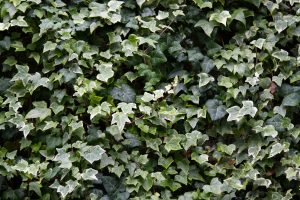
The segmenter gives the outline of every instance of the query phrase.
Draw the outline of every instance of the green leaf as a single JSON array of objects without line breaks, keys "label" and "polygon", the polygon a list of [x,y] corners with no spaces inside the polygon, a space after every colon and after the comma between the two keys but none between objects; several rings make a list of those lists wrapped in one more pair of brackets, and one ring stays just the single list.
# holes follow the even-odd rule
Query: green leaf
[{"label": "green leaf", "polygon": [[280,60],[281,61],[288,61],[290,60],[289,53],[286,51],[281,49],[280,51],[277,51],[272,54],[272,56]]},{"label": "green leaf", "polygon": [[206,105],[208,109],[208,112],[212,120],[214,121],[218,120],[222,118],[226,115],[226,108],[223,104],[222,106],[222,102],[218,100],[214,99],[209,99],[208,101],[207,99]]},{"label": "green leaf", "polygon": [[172,157],[169,157],[165,158],[160,156],[158,160],[158,165],[162,166],[166,169],[168,169],[170,165],[171,165],[174,160],[173,161]]},{"label": "green leaf", "polygon": [[231,16],[229,12],[230,11],[223,10],[222,12],[218,13],[214,13],[210,15],[209,21],[212,21],[213,20],[222,24],[225,26],[226,26],[226,23],[229,18],[231,18]]},{"label": "green leaf", "polygon": [[298,93],[292,93],[288,95],[283,98],[282,103],[283,106],[290,106],[295,107],[293,106],[298,106],[300,102],[300,94]]},{"label": "green leaf", "polygon": [[236,149],[236,145],[233,144],[227,145],[219,143],[217,147],[217,150],[221,152],[223,152],[229,155],[233,155],[232,154]]},{"label": "green leaf", "polygon": [[201,165],[202,164],[207,162],[209,157],[207,154],[203,154],[199,155],[198,154],[194,152],[195,153],[192,153],[191,157],[192,157],[191,159],[197,162],[197,163]]},{"label": "green leaf", "polygon": [[215,65],[212,59],[207,58],[209,57],[204,57],[204,59],[201,64],[201,69],[202,67],[203,72],[208,73],[213,69]]},{"label": "green leaf", "polygon": [[282,20],[276,20],[275,23],[275,29],[276,29],[278,33],[280,33],[287,28],[288,24],[286,21]]},{"label": "green leaf", "polygon": [[[163,20],[169,17],[169,14],[170,13],[166,12],[159,10],[157,16],[156,14],[156,19],[161,20]],[[139,0],[141,1],[145,1],[146,0]],[[136,0],[138,1],[140,1],[138,0]]]},{"label": "green leaf", "polygon": [[193,26],[197,27],[201,27],[207,36],[208,35],[210,37],[212,32],[213,32],[215,26],[218,26],[214,23],[206,20],[200,20]]},{"label": "green leaf", "polygon": [[41,121],[45,119],[46,117],[51,116],[51,110],[48,108],[35,108],[31,110],[26,114],[25,119],[32,119],[39,118]]},{"label": "green leaf", "polygon": [[78,181],[76,181],[70,180],[66,182],[66,186],[64,186],[60,185],[57,189],[57,193],[58,191],[61,195],[63,199],[64,198],[70,193],[73,192],[78,185],[79,185]]},{"label": "green leaf", "polygon": [[102,154],[106,151],[99,146],[100,145],[96,145],[94,146],[89,146],[83,147],[80,151],[81,156],[82,156],[91,164],[92,164],[96,161],[100,160],[102,158]]},{"label": "green leaf", "polygon": [[142,101],[147,103],[148,102],[152,101],[153,99],[154,101],[155,96],[154,98],[154,94],[151,94],[147,92],[145,92],[143,96],[141,98]]},{"label": "green leaf", "polygon": [[242,107],[239,112],[241,116],[249,115],[253,118],[258,110],[255,106],[254,108],[253,101],[242,101],[243,106]]},{"label": "green leaf", "polygon": [[131,34],[126,40],[122,41],[122,50],[125,54],[126,57],[133,56],[133,52],[134,53],[138,51],[138,39],[136,35]]},{"label": "green leaf", "polygon": [[130,86],[126,84],[122,84],[120,88],[118,87],[114,87],[111,91],[110,93],[113,98],[117,100],[124,101],[122,102],[130,103],[135,102],[136,93],[135,92]]},{"label": "green leaf", "polygon": [[87,168],[89,169],[85,169],[85,170],[81,175],[84,181],[85,180],[97,180],[99,179],[95,176],[98,174],[98,171],[91,168]]},{"label": "green leaf", "polygon": [[212,193],[218,195],[222,194],[223,190],[224,192],[224,187],[222,183],[220,182],[218,178],[213,178],[210,183],[210,185],[204,185],[203,188],[204,192],[208,193]]},{"label": "green leaf", "polygon": [[100,65],[96,65],[96,67],[100,74],[97,75],[96,78],[101,81],[106,82],[111,78],[113,77],[114,73],[113,69],[112,71],[112,65],[114,64],[110,63],[104,63]]},{"label": "green leaf", "polygon": [[266,137],[270,136],[274,138],[278,135],[278,133],[274,127],[273,125],[267,125],[262,128],[260,128],[256,131],[258,132],[261,132],[264,137]]},{"label": "green leaf", "polygon": [[263,46],[265,42],[265,39],[261,38],[260,38],[256,40],[254,40],[250,43],[252,44],[256,47],[260,49],[262,49]]},{"label": "green leaf", "polygon": [[186,151],[192,146],[197,146],[198,142],[201,143],[203,143],[209,139],[207,135],[204,135],[200,132],[196,130],[193,131],[189,133],[186,133],[186,141],[184,145],[183,146]]},{"label": "green leaf", "polygon": [[272,145],[271,148],[269,155],[268,159],[269,158],[274,157],[276,155],[280,153],[284,150],[284,146],[283,145],[279,143],[276,143]]},{"label": "green leaf", "polygon": [[141,8],[144,3],[147,1],[145,0],[136,0],[136,2],[139,6]]},{"label": "green leaf", "polygon": [[227,121],[238,121],[242,119],[244,115],[249,115],[253,118],[258,110],[257,108],[253,106],[253,102],[251,101],[242,101],[243,107],[241,108],[237,106],[234,106],[226,110],[227,113],[228,111],[229,117],[228,115]]},{"label": "green leaf", "polygon": [[147,139],[146,142],[147,147],[148,147],[156,151],[159,151],[159,147],[162,143],[161,139],[157,138],[149,138],[151,139]]},{"label": "green leaf", "polygon": [[232,15],[232,19],[234,19],[241,22],[246,26],[246,21],[244,13],[245,9],[241,8],[239,8],[235,10],[234,11]]},{"label": "green leaf", "polygon": [[39,182],[30,182],[29,185],[29,191],[34,191],[40,198],[42,196],[41,189],[39,189],[43,187],[42,186]]},{"label": "green leaf", "polygon": [[51,51],[55,50],[55,49],[57,46],[57,44],[50,41],[47,41],[44,45],[43,53],[48,52],[46,51]]},{"label": "green leaf", "polygon": [[177,135],[171,135],[173,136],[169,137],[165,145],[165,148],[168,152],[173,151],[181,150],[182,148],[180,144],[180,143],[182,139],[182,138]]},{"label": "green leaf", "polygon": [[215,80],[214,79],[214,78],[210,76],[206,73],[200,73],[199,75],[198,73],[199,79],[199,87],[202,87]]},{"label": "green leaf", "polygon": [[118,127],[121,132],[124,128],[126,123],[130,123],[130,121],[127,114],[126,114],[122,112],[117,112],[112,115],[112,119],[111,124],[117,124]]},{"label": "green leaf", "polygon": [[193,0],[199,7],[199,8],[203,9],[201,8],[207,8],[205,7],[212,8],[212,3],[210,2],[203,2],[203,0]]},{"label": "green leaf", "polygon": [[53,161],[58,161],[60,164],[59,168],[65,168],[70,169],[72,166],[72,161],[70,159],[70,155],[71,157],[70,153],[67,153],[64,149],[60,148],[60,149],[58,148],[56,149],[58,153],[53,159]]},{"label": "green leaf", "polygon": [[144,179],[144,182],[142,186],[146,191],[149,191],[152,187],[154,182],[152,177],[149,175],[145,178],[147,179]]}]

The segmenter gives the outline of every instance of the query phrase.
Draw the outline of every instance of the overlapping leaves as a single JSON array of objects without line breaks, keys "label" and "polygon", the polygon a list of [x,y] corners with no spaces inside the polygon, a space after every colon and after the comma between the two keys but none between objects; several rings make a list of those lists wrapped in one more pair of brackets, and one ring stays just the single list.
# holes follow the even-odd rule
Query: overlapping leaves
[{"label": "overlapping leaves", "polygon": [[228,1],[222,0],[195,0],[191,1],[173,0],[84,1],[40,0],[2,0],[0,4],[0,105],[0,199],[76,199],[80,198],[97,199],[284,199],[299,198],[299,138],[300,130],[298,121],[300,97],[299,46],[300,29],[299,2],[294,0],[279,0],[275,1],[255,0]]}]

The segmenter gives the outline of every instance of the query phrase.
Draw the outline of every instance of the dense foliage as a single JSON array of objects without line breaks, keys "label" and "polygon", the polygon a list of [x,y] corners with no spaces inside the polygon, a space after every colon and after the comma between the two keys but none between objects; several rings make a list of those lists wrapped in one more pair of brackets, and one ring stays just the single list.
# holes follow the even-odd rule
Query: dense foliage
[{"label": "dense foliage", "polygon": [[0,7],[0,170],[0,199],[100,199],[104,200],[149,199],[273,199],[284,200],[300,198],[299,184],[300,176],[300,111],[300,38],[300,0],[82,0],[81,0],[0,0]]}]

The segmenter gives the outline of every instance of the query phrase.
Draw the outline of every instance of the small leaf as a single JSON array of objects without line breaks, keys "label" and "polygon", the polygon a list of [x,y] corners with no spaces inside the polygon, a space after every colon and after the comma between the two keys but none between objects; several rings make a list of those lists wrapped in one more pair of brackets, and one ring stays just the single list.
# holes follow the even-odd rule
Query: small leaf
[{"label": "small leaf", "polygon": [[193,26],[197,27],[201,27],[207,36],[208,35],[210,38],[212,31],[213,33],[213,30],[216,25],[215,23],[207,21],[208,20],[200,20]]},{"label": "small leaf", "polygon": [[244,13],[245,9],[241,8],[239,8],[235,10],[234,11],[232,15],[232,19],[234,19],[241,22],[246,26],[246,21]]},{"label": "small leaf", "polygon": [[240,107],[236,106],[234,106],[232,107],[227,109],[226,112],[228,112],[229,116],[228,115],[227,121],[234,121],[234,120],[238,121],[243,117],[239,115],[239,113]]},{"label": "small leaf", "polygon": [[209,17],[209,21],[212,21],[213,20],[223,24],[225,27],[226,25],[227,19],[231,18],[231,16],[229,12],[230,11],[223,10],[225,11],[223,11],[220,13],[215,13],[211,14],[210,19]]},{"label": "small leaf", "polygon": [[107,63],[99,65],[96,66],[97,70],[101,73],[97,75],[96,78],[101,81],[106,82],[111,78],[113,77],[114,73],[114,71],[112,69],[112,63]]},{"label": "small leaf", "polygon": [[218,100],[214,99],[209,99],[208,101],[207,99],[206,105],[208,109],[208,112],[212,120],[214,121],[218,120],[222,118],[226,115],[226,108],[223,104],[222,106],[222,102]]},{"label": "small leaf", "polygon": [[251,101],[242,101],[243,106],[240,111],[239,110],[240,115],[244,116],[245,115],[249,115],[253,118],[255,115],[258,109],[257,108],[253,106],[253,102]]},{"label": "small leaf", "polygon": [[112,119],[111,124],[117,124],[118,127],[121,132],[124,128],[126,123],[130,123],[130,121],[127,114],[126,114],[122,112],[117,112],[112,115]]},{"label": "small leaf", "polygon": [[265,39],[261,38],[258,39],[251,42],[251,44],[252,44],[256,47],[260,49],[262,49],[263,46],[265,42]]},{"label": "small leaf", "polygon": [[281,144],[279,143],[275,143],[277,144],[272,145],[271,150],[269,154],[269,157],[268,158],[274,157],[276,155],[282,152],[284,148],[285,147]]},{"label": "small leaf", "polygon": [[194,152],[193,154],[192,152],[191,159],[195,161],[199,164],[201,165],[202,164],[208,161],[209,156],[207,154],[203,154],[199,155],[198,154]]},{"label": "small leaf", "polygon": [[103,149],[98,145],[94,146],[88,146],[84,147],[81,149],[80,150],[81,155],[90,163],[93,164],[93,162],[100,160],[102,158],[102,154],[105,153],[105,150]]},{"label": "small leaf", "polygon": [[39,118],[41,120],[45,119],[46,117],[51,115],[51,109],[47,108],[35,108],[31,110],[26,114],[25,118],[28,119],[32,119]]},{"label": "small leaf", "polygon": [[286,21],[282,20],[276,20],[275,23],[275,28],[278,32],[279,33],[280,33],[287,28],[288,24]]},{"label": "small leaf", "polygon": [[214,78],[210,76],[208,75],[210,74],[205,73],[201,73],[197,76],[199,76],[199,87],[202,87],[206,85],[210,82],[214,81]]},{"label": "small leaf", "polygon": [[50,41],[47,41],[44,45],[43,53],[44,52],[51,51],[55,50],[55,49],[57,45],[57,44]]},{"label": "small leaf", "polygon": [[213,69],[215,65],[212,59],[208,58],[209,57],[204,57],[204,59],[201,64],[201,69],[202,67],[203,72],[208,73]]},{"label": "small leaf", "polygon": [[181,150],[182,148],[180,144],[181,140],[182,140],[181,137],[180,137],[177,135],[171,135],[173,136],[169,137],[168,141],[166,142],[165,149],[169,152],[173,150],[174,151]]},{"label": "small leaf", "polygon": [[147,1],[145,0],[136,0],[137,3],[140,8],[141,8],[144,3]]},{"label": "small leaf", "polygon": [[281,61],[288,61],[290,60],[289,53],[286,51],[281,49],[280,51],[277,51],[272,54],[272,56],[280,60]]},{"label": "small leaf", "polygon": [[89,169],[85,169],[84,173],[81,174],[81,175],[84,181],[85,180],[97,180],[99,179],[95,176],[98,174],[98,171],[91,168],[87,168]]}]

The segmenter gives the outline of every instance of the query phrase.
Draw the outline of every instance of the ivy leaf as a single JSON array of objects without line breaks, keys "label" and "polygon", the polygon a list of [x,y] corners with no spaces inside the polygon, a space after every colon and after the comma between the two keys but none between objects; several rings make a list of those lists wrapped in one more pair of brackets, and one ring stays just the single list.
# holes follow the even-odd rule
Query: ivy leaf
[{"label": "ivy leaf", "polygon": [[213,69],[215,65],[212,59],[208,58],[209,57],[204,57],[204,59],[201,64],[201,67],[204,73],[208,73]]},{"label": "ivy leaf", "polygon": [[222,118],[226,115],[226,108],[223,104],[222,106],[222,102],[218,100],[214,99],[209,99],[208,101],[207,99],[206,105],[208,109],[208,112],[212,120],[214,121],[218,120]]},{"label": "ivy leaf", "polygon": [[182,148],[180,144],[180,143],[182,139],[182,138],[177,135],[172,135],[172,136],[168,138],[168,140],[165,145],[165,149],[169,152],[173,150],[174,151],[181,150]]},{"label": "ivy leaf", "polygon": [[79,185],[78,181],[77,181],[70,180],[66,182],[66,186],[64,186],[60,185],[57,189],[57,192],[61,193],[63,199],[64,198],[70,193],[73,192],[78,185]]},{"label": "ivy leaf", "polygon": [[94,164],[92,163],[99,160],[102,158],[102,154],[105,153],[105,150],[103,149],[98,145],[94,146],[86,146],[81,149],[80,148],[80,152],[81,156],[83,156],[90,164]]},{"label": "ivy leaf", "polygon": [[121,132],[124,128],[126,123],[130,123],[130,121],[127,114],[126,114],[122,112],[117,112],[112,115],[112,119],[111,124],[117,124],[118,127]]},{"label": "ivy leaf", "polygon": [[262,49],[263,46],[265,42],[265,40],[266,39],[260,38],[256,40],[254,40],[250,43],[254,45],[258,48],[261,49]]},{"label": "ivy leaf", "polygon": [[206,73],[200,73],[199,75],[198,73],[199,79],[199,87],[202,87],[206,85],[210,82],[214,81],[214,78],[210,76]]},{"label": "ivy leaf", "polygon": [[278,32],[279,33],[280,33],[287,28],[288,25],[286,21],[282,20],[276,20],[275,23],[275,28]]},{"label": "ivy leaf", "polygon": [[186,151],[192,146],[197,146],[198,141],[199,143],[203,143],[208,140],[208,136],[206,135],[204,135],[200,132],[195,130],[190,133],[186,133],[186,142],[183,146]]},{"label": "ivy leaf", "polygon": [[209,156],[207,154],[203,154],[199,155],[198,154],[194,152],[195,153],[192,153],[191,157],[192,157],[191,159],[197,162],[197,163],[201,165],[202,164],[208,161]]},{"label": "ivy leaf", "polygon": [[232,107],[227,109],[226,112],[228,112],[229,116],[228,115],[227,121],[235,121],[233,120],[239,121],[242,117],[239,112],[240,111],[240,107],[236,106],[234,106]]},{"label": "ivy leaf", "polygon": [[96,66],[97,70],[101,73],[97,75],[96,78],[101,81],[106,82],[111,78],[113,77],[114,73],[114,71],[112,69],[112,63],[106,63]]},{"label": "ivy leaf", "polygon": [[137,52],[138,48],[138,41],[139,41],[136,35],[131,34],[126,40],[122,41],[122,50],[125,54],[126,57],[133,56],[133,53]]},{"label": "ivy leaf", "polygon": [[271,149],[269,155],[268,159],[269,158],[274,157],[276,155],[280,153],[284,150],[284,146],[283,145],[279,143],[275,143],[275,144],[271,146]]},{"label": "ivy leaf", "polygon": [[290,59],[289,55],[287,51],[281,49],[280,51],[277,51],[272,54],[272,56],[280,60],[281,61],[289,61]]},{"label": "ivy leaf", "polygon": [[145,0],[136,0],[136,1],[140,8],[142,7],[142,5],[147,1]]},{"label": "ivy leaf", "polygon": [[235,10],[234,11],[232,15],[232,19],[234,19],[243,23],[245,27],[246,25],[246,21],[244,13],[245,9],[241,8],[239,8]]},{"label": "ivy leaf", "polygon": [[210,183],[210,185],[204,185],[203,188],[204,192],[211,193],[218,195],[222,194],[224,186],[223,185],[219,180],[218,178],[213,178]]},{"label": "ivy leaf", "polygon": [[136,94],[134,90],[128,85],[126,84],[122,84],[120,88],[118,87],[114,87],[111,91],[110,93],[114,99],[119,100],[124,102],[129,103],[135,102],[135,98]]},{"label": "ivy leaf", "polygon": [[300,102],[300,94],[298,93],[292,93],[284,97],[283,102],[282,100],[282,105],[285,106],[290,106],[295,107],[293,106],[298,106]]},{"label": "ivy leaf", "polygon": [[57,44],[50,41],[47,41],[44,45],[43,53],[44,51],[44,53],[48,51],[52,51],[55,50],[55,49],[57,45]]},{"label": "ivy leaf", "polygon": [[97,180],[99,179],[95,176],[98,174],[98,171],[91,168],[87,168],[89,169],[85,169],[85,170],[81,175],[84,181],[85,180]]},{"label": "ivy leaf", "polygon": [[212,3],[210,2],[203,2],[203,0],[193,0],[199,7],[199,8],[203,9],[201,8],[207,8],[205,7],[212,8]]},{"label": "ivy leaf", "polygon": [[47,117],[51,115],[51,109],[47,108],[35,108],[31,110],[26,114],[25,119],[33,119],[38,118],[42,121],[43,120]]},{"label": "ivy leaf", "polygon": [[70,169],[72,166],[72,161],[70,159],[70,155],[71,157],[70,153],[67,153],[64,149],[58,148],[56,149],[58,153],[54,158],[53,161],[57,161],[61,163],[60,168],[65,168]]},{"label": "ivy leaf", "polygon": [[43,187],[42,186],[39,182],[35,181],[37,182],[30,182],[29,185],[29,191],[34,191],[40,198],[42,196],[41,189],[39,189]]},{"label": "ivy leaf", "polygon": [[258,110],[257,108],[253,106],[253,101],[242,101],[243,106],[240,110],[239,112],[241,116],[249,115],[253,118]]},{"label": "ivy leaf", "polygon": [[270,136],[274,138],[278,135],[278,133],[274,127],[273,125],[267,125],[262,128],[259,128],[259,129],[255,131],[260,132],[261,132],[264,137],[266,137]]},{"label": "ivy leaf", "polygon": [[218,26],[214,23],[206,20],[200,20],[193,26],[197,27],[201,27],[207,36],[208,35],[210,37],[212,32],[213,32],[215,26]]},{"label": "ivy leaf", "polygon": [[229,11],[224,10],[220,13],[214,13],[210,15],[209,21],[212,21],[213,20],[218,22],[224,25],[225,27],[226,25],[226,23],[229,18],[231,18],[231,16],[229,12]]}]

